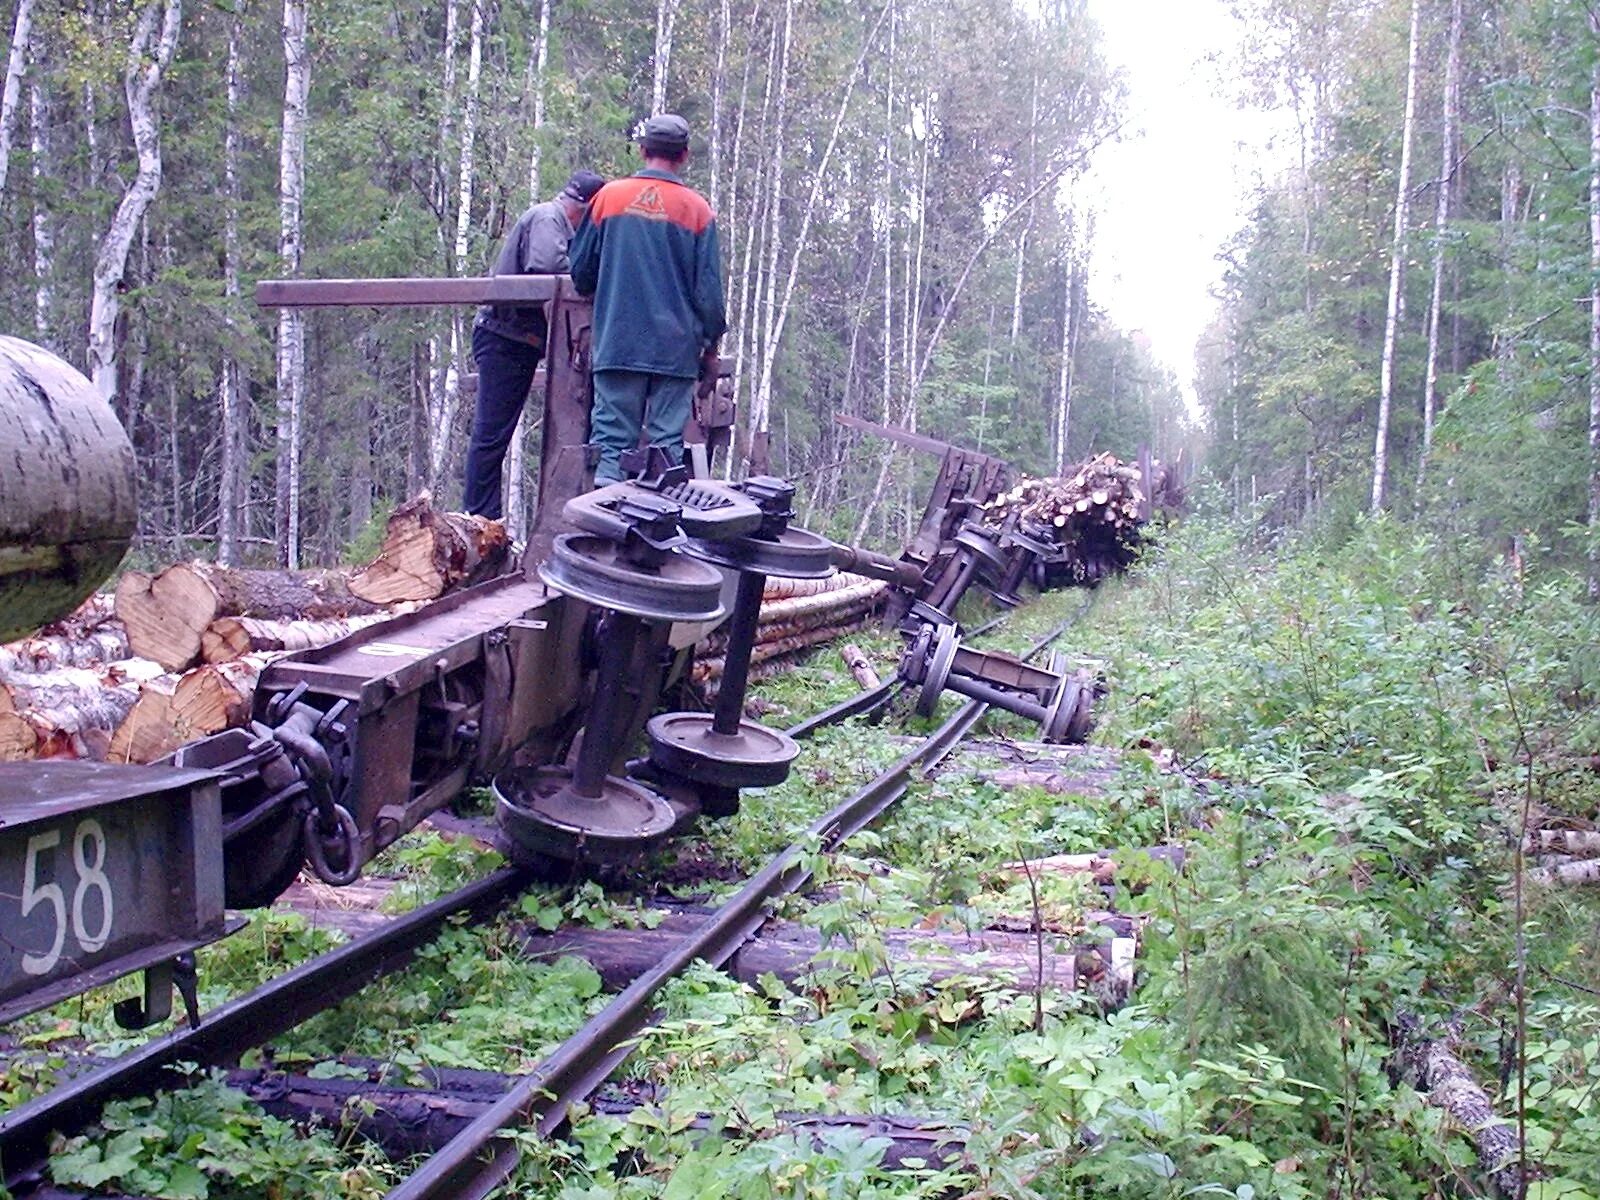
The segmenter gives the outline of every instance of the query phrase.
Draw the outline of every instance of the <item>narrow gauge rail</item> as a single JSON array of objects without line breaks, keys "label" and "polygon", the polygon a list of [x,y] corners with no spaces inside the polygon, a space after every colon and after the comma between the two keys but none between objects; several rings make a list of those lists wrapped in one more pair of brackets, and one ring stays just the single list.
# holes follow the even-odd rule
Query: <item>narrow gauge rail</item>
[{"label": "narrow gauge rail", "polygon": [[[528,873],[509,866],[342,946],[213,1011],[199,1028],[176,1031],[74,1079],[0,1117],[0,1162],[6,1187],[20,1200],[47,1188],[46,1147],[53,1132],[76,1132],[95,1120],[105,1103],[171,1086],[176,1065],[235,1066],[242,1055],[402,968],[458,914],[485,921],[502,912],[527,884]],[[767,921],[769,902],[804,888],[812,877],[799,842],[781,851],[695,932],[617,995],[581,1028],[389,1194],[392,1200],[487,1196],[510,1176],[519,1153],[503,1132],[515,1125],[549,1137],[561,1126],[570,1107],[588,1098],[630,1054],[630,1040],[651,1021],[657,991],[698,959],[720,967]],[[974,699],[874,779],[808,826],[806,833],[830,853],[897,804],[919,773],[925,773],[950,754],[979,722],[990,706]],[[892,679],[794,726],[790,736],[800,737],[888,704],[904,681]],[[1031,648],[1024,659],[1034,659],[1056,641],[1088,608],[1088,601]],[[973,631],[983,633],[1005,619],[1003,615]]]}]

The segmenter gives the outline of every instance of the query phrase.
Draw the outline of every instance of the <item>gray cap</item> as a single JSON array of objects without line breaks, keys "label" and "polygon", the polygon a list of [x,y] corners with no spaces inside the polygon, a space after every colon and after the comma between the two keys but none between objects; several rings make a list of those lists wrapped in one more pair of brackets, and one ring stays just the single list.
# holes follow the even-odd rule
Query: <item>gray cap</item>
[{"label": "gray cap", "polygon": [[673,155],[688,148],[690,132],[688,124],[682,117],[675,114],[665,113],[652,116],[645,121],[640,137],[641,144],[648,150],[660,150]]}]

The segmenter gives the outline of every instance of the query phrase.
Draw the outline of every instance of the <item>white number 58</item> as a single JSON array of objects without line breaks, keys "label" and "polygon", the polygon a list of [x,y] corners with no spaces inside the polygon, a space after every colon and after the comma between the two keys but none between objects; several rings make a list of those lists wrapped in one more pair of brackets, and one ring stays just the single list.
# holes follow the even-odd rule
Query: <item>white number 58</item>
[{"label": "white number 58", "polygon": [[[99,821],[89,817],[78,824],[73,834],[72,859],[78,875],[71,906],[71,925],[76,941],[83,952],[90,955],[105,947],[111,935],[113,920],[113,898],[109,879],[104,872],[107,850],[105,833]],[[46,975],[55,968],[64,949],[68,923],[68,908],[64,891],[59,883],[38,883],[40,855],[59,846],[62,832],[56,829],[32,836],[27,843],[20,913],[25,918],[39,906],[48,904],[54,915],[52,944],[44,954],[24,953],[20,964],[28,975]],[[99,928],[90,931],[87,912],[90,893],[97,893],[100,901]]]}]

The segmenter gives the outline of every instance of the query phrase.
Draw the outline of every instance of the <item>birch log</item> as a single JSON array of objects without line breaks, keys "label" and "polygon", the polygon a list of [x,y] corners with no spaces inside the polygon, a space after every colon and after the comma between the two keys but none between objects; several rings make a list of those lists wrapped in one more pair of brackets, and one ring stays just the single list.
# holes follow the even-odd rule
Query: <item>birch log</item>
[{"label": "birch log", "polygon": [[203,736],[244,725],[250,720],[255,689],[262,669],[276,654],[252,654],[241,660],[199,667],[176,677],[169,676],[145,685],[110,740],[107,760],[126,763],[150,763]]},{"label": "birch log", "polygon": [[70,612],[110,574],[126,550],[137,519],[134,489],[135,465],[131,444],[112,412],[90,381],[60,358],[18,338],[0,337],[0,641],[12,640]]},{"label": "birch log", "polygon": [[93,273],[87,355],[90,377],[100,397],[109,403],[117,395],[117,321],[120,311],[120,296],[133,240],[144,217],[159,190],[162,176],[161,143],[155,108],[163,75],[173,56],[180,31],[181,0],[163,0],[146,5],[139,13],[127,54],[124,81],[130,123],[138,164],[136,174],[120,201],[97,252]]},{"label": "birch log", "polygon": [[1395,1053],[1390,1067],[1392,1075],[1407,1082],[1425,1095],[1429,1104],[1445,1111],[1452,1123],[1472,1138],[1480,1167],[1498,1194],[1505,1197],[1522,1197],[1526,1182],[1515,1128],[1497,1115],[1489,1096],[1457,1054],[1460,1032],[1452,1026],[1439,1037],[1426,1037],[1417,1018],[1410,1013],[1400,1013],[1395,1026]]},{"label": "birch log", "polygon": [[841,650],[841,657],[857,682],[865,691],[881,686],[881,679],[867,655],[857,646],[848,642]]},{"label": "birch log", "polygon": [[253,653],[302,651],[328,644],[352,632],[389,619],[391,614],[381,613],[340,619],[279,621],[246,617],[223,617],[212,622],[203,632],[201,638],[201,657],[207,664],[218,664],[235,660]]}]

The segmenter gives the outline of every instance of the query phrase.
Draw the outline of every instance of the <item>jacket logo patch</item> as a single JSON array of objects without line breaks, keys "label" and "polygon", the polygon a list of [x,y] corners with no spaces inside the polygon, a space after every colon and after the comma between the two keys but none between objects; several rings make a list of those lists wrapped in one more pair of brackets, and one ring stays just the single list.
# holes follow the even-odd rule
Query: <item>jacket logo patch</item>
[{"label": "jacket logo patch", "polygon": [[624,213],[654,220],[670,220],[669,216],[661,199],[658,188],[650,186],[641,190],[625,208]]}]

